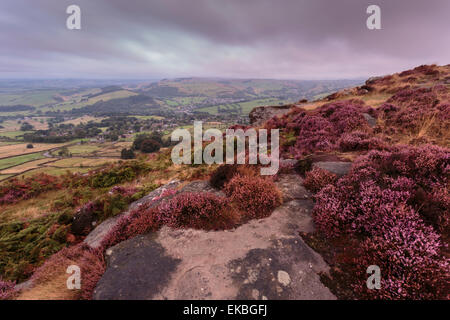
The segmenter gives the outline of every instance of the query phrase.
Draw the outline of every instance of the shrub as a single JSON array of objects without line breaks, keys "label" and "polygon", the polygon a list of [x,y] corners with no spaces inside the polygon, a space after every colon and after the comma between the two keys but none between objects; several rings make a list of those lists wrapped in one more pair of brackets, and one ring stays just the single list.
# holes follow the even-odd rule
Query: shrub
[{"label": "shrub", "polygon": [[314,193],[315,193],[319,191],[324,187],[329,184],[333,184],[336,181],[337,177],[336,175],[325,170],[317,167],[314,167],[311,171],[307,172],[306,175],[304,182],[304,186],[309,190]]},{"label": "shrub", "polygon": [[14,291],[15,283],[16,282],[8,281],[4,281],[0,276],[0,300],[7,300],[12,299],[15,294],[15,289]]},{"label": "shrub", "polygon": [[161,226],[166,225],[176,228],[190,228],[210,230],[227,229],[235,226],[239,222],[239,217],[236,213],[229,205],[226,199],[211,193],[185,193],[165,200],[157,207],[154,202],[164,198],[173,196],[174,190],[167,190],[160,196],[134,210],[128,215],[121,217],[117,225],[108,235],[101,244],[102,248],[107,248],[118,243],[140,234],[144,234],[149,232],[158,230]]},{"label": "shrub", "polygon": [[131,149],[127,149],[125,148],[121,150],[121,159],[134,159],[135,157],[134,151],[130,148]]},{"label": "shrub", "polygon": [[348,100],[346,101],[338,102],[324,105],[319,109],[320,114],[326,118],[333,123],[334,128],[338,135],[340,134],[358,129],[362,129],[367,127],[367,121],[362,114],[364,110],[363,101],[354,101]]},{"label": "shrub", "polygon": [[21,200],[29,199],[38,195],[45,192],[58,189],[62,187],[61,183],[57,177],[52,176],[42,173],[27,178],[21,179],[12,179],[8,181],[4,184],[0,186],[0,204],[8,204],[15,203]]},{"label": "shrub", "polygon": [[[329,239],[346,238],[361,242],[349,269],[359,274],[351,285],[361,297],[399,299],[444,299],[446,292],[443,286],[448,280],[449,264],[442,251],[444,247],[437,232],[442,232],[444,237],[448,229],[449,214],[448,209],[448,185],[450,152],[443,148],[428,145],[421,147],[398,146],[389,151],[372,151],[356,160],[349,174],[339,179],[334,185],[328,184],[315,195],[316,203],[313,212],[315,224],[320,233]],[[368,279],[364,269],[374,263],[383,269],[383,290],[366,291],[362,279]],[[342,259],[337,262],[349,265],[347,261]]]},{"label": "shrub", "polygon": [[209,230],[227,229],[235,226],[238,221],[238,217],[229,205],[227,198],[220,197],[212,193],[183,193],[163,203],[158,207],[157,220],[160,224],[164,224],[176,228],[191,228]]},{"label": "shrub", "polygon": [[238,172],[238,165],[235,164],[231,165],[226,164],[222,164],[215,170],[212,173],[209,181],[212,186],[218,189],[222,189],[225,184],[226,183],[234,177]]},{"label": "shrub", "polygon": [[242,212],[245,218],[259,218],[264,217],[271,213],[271,211],[281,203],[281,194],[271,179],[267,178],[243,176],[238,174],[225,185],[224,191]]},{"label": "shrub", "polygon": [[112,229],[101,243],[101,247],[105,249],[135,236],[157,230],[161,226],[156,219],[157,212],[157,208],[154,207],[153,202],[144,204],[130,213],[120,218],[116,226]]},{"label": "shrub", "polygon": [[345,152],[352,151],[371,150],[375,149],[380,150],[387,148],[386,144],[382,139],[375,137],[370,137],[368,133],[363,132],[359,131],[355,131],[350,133],[344,133],[337,143],[341,151]]},{"label": "shrub", "polygon": [[140,150],[145,153],[152,153],[157,151],[161,148],[161,144],[156,141],[152,139],[147,139],[143,141],[140,146]]},{"label": "shrub", "polygon": [[[368,239],[362,243],[357,252],[354,265],[358,267],[356,273],[359,280],[352,286],[360,298],[381,299],[448,299],[448,288],[449,260],[440,256],[440,250],[442,245],[437,234],[430,228],[421,223],[407,220],[398,221],[385,231],[383,235]],[[380,266],[382,271],[381,290],[368,290],[365,282],[367,275],[361,266],[367,266],[370,264]]]}]

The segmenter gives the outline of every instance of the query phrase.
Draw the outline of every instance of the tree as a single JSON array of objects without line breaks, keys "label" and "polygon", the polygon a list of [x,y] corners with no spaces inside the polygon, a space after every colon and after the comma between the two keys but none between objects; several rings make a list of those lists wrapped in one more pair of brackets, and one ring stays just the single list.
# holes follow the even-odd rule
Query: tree
[{"label": "tree", "polygon": [[152,153],[157,151],[161,148],[161,144],[156,141],[152,139],[146,139],[141,143],[140,150],[145,153]]},{"label": "tree", "polygon": [[156,132],[151,132],[153,133],[140,134],[135,137],[132,148],[135,150],[139,150],[143,151],[141,147],[142,143],[146,140],[152,140],[156,142],[161,145],[162,145],[162,139],[161,134],[160,134]]},{"label": "tree", "polygon": [[20,130],[23,131],[30,131],[34,129],[34,127],[27,122],[25,122],[21,125]]},{"label": "tree", "polygon": [[121,155],[121,159],[125,159],[123,160],[129,159],[133,159],[135,158],[135,154],[133,150],[131,148],[129,149],[124,148],[123,150],[122,148]]}]

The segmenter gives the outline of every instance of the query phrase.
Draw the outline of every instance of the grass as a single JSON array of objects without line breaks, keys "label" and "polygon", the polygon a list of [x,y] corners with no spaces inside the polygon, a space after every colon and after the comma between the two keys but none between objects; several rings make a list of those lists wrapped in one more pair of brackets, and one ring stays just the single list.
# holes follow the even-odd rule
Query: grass
[{"label": "grass", "polygon": [[22,136],[25,134],[31,132],[29,131],[8,131],[4,132],[0,132],[0,138],[1,136],[6,137],[12,139],[18,140],[22,140]]},{"label": "grass", "polygon": [[36,143],[38,144],[33,144],[33,148],[29,149],[27,147],[28,143],[24,143],[22,144],[8,145],[4,146],[0,146],[0,159],[28,154],[36,153],[64,146],[66,144],[44,144]]},{"label": "grass", "polygon": [[68,171],[72,173],[85,173],[93,169],[91,168],[82,168],[78,167],[78,168],[74,167],[70,168],[62,168],[48,167],[44,167],[42,168],[38,168],[27,172],[22,176],[26,177],[34,175],[38,173],[45,173],[49,175],[59,176],[67,173],[67,171]]},{"label": "grass", "polygon": [[81,145],[77,145],[71,146],[68,148],[69,152],[73,155],[86,155],[91,154],[97,152],[101,149],[99,146],[95,145],[83,144],[79,144]]},{"label": "grass", "polygon": [[44,156],[40,153],[32,153],[34,154],[29,154],[10,158],[2,159],[0,159],[0,170],[4,170],[4,169],[12,167],[21,165],[25,163],[30,162],[44,158]]},{"label": "grass", "polygon": [[112,163],[117,161],[120,159],[88,159],[84,158],[74,157],[75,158],[70,158],[59,160],[55,162],[49,163],[48,166],[54,167],[65,168],[86,167],[97,167],[107,163]]},{"label": "grass", "polygon": [[68,120],[62,123],[65,124],[69,124],[78,125],[82,123],[87,123],[91,121],[96,122],[101,122],[101,121],[106,118],[97,117],[93,117],[88,115],[84,115],[84,116],[69,120]]},{"label": "grass", "polygon": [[19,165],[0,171],[0,174],[12,174],[10,175],[19,174],[29,170],[35,169],[46,163],[47,163],[52,160],[51,159],[46,158],[27,162],[20,165]]},{"label": "grass", "polygon": [[12,176],[14,175],[6,175],[0,174],[0,182],[3,181],[7,180],[8,179]]},{"label": "grass", "polygon": [[223,109],[227,109],[231,112],[236,110],[239,114],[248,115],[252,109],[259,106],[270,105],[276,105],[289,103],[285,100],[282,100],[274,98],[268,98],[266,99],[259,99],[243,102],[231,104],[211,106],[212,107],[207,107],[196,109],[196,111],[202,112],[206,112],[214,115],[218,115],[218,110],[219,108]]}]

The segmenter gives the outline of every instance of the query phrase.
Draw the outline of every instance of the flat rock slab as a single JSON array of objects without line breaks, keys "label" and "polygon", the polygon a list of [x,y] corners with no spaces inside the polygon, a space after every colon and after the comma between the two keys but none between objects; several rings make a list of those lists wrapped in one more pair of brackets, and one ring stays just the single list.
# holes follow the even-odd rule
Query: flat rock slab
[{"label": "flat rock slab", "polygon": [[276,185],[283,194],[283,198],[284,202],[297,199],[311,199],[312,195],[303,185],[303,179],[300,175],[296,174],[280,174],[276,182],[275,181]]},{"label": "flat rock slab", "polygon": [[252,221],[235,229],[226,231],[207,231],[188,229],[173,229],[165,226],[157,232],[133,238],[119,244],[107,250],[107,268],[94,293],[94,299],[267,299],[335,299],[334,295],[320,282],[318,272],[328,272],[328,267],[321,257],[305,244],[299,235],[299,231],[310,232],[314,229],[310,214],[313,204],[311,200],[291,200],[279,207],[267,218]]},{"label": "flat rock slab", "polygon": [[216,189],[210,185],[208,181],[202,180],[198,180],[200,181],[194,181],[190,183],[183,187],[180,191],[180,193],[184,193],[188,192],[197,193],[204,192],[213,193],[219,196],[221,196],[225,197],[225,194],[221,191]]},{"label": "flat rock slab", "polygon": [[147,195],[140,199],[134,202],[129,206],[127,211],[122,213],[118,215],[107,219],[97,226],[83,241],[92,248],[97,249],[100,245],[103,240],[108,234],[117,224],[120,218],[124,216],[129,215],[133,210],[146,203],[153,201],[155,206],[159,204],[161,200],[157,201],[153,200],[158,197],[166,190],[173,189],[177,187],[181,183],[177,180],[170,182],[167,184],[158,188],[151,192]]},{"label": "flat rock slab", "polygon": [[341,176],[348,174],[351,168],[352,164],[351,162],[341,162],[326,161],[322,162],[317,162],[312,165],[335,174],[340,177]]}]

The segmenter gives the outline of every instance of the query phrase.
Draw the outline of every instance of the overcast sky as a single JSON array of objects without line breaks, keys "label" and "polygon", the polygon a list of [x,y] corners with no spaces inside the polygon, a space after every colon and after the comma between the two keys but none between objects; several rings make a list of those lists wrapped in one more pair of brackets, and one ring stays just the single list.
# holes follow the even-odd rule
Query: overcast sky
[{"label": "overcast sky", "polygon": [[[363,78],[400,71],[422,64],[436,63],[441,65],[450,63],[450,1],[444,0],[201,0],[0,0],[0,78],[138,78],[185,77],[189,76],[208,77],[311,79]],[[366,9],[371,3],[381,6],[382,30],[368,30],[366,26]],[[81,7],[81,30],[67,30],[66,25],[66,7],[75,3]]]}]

